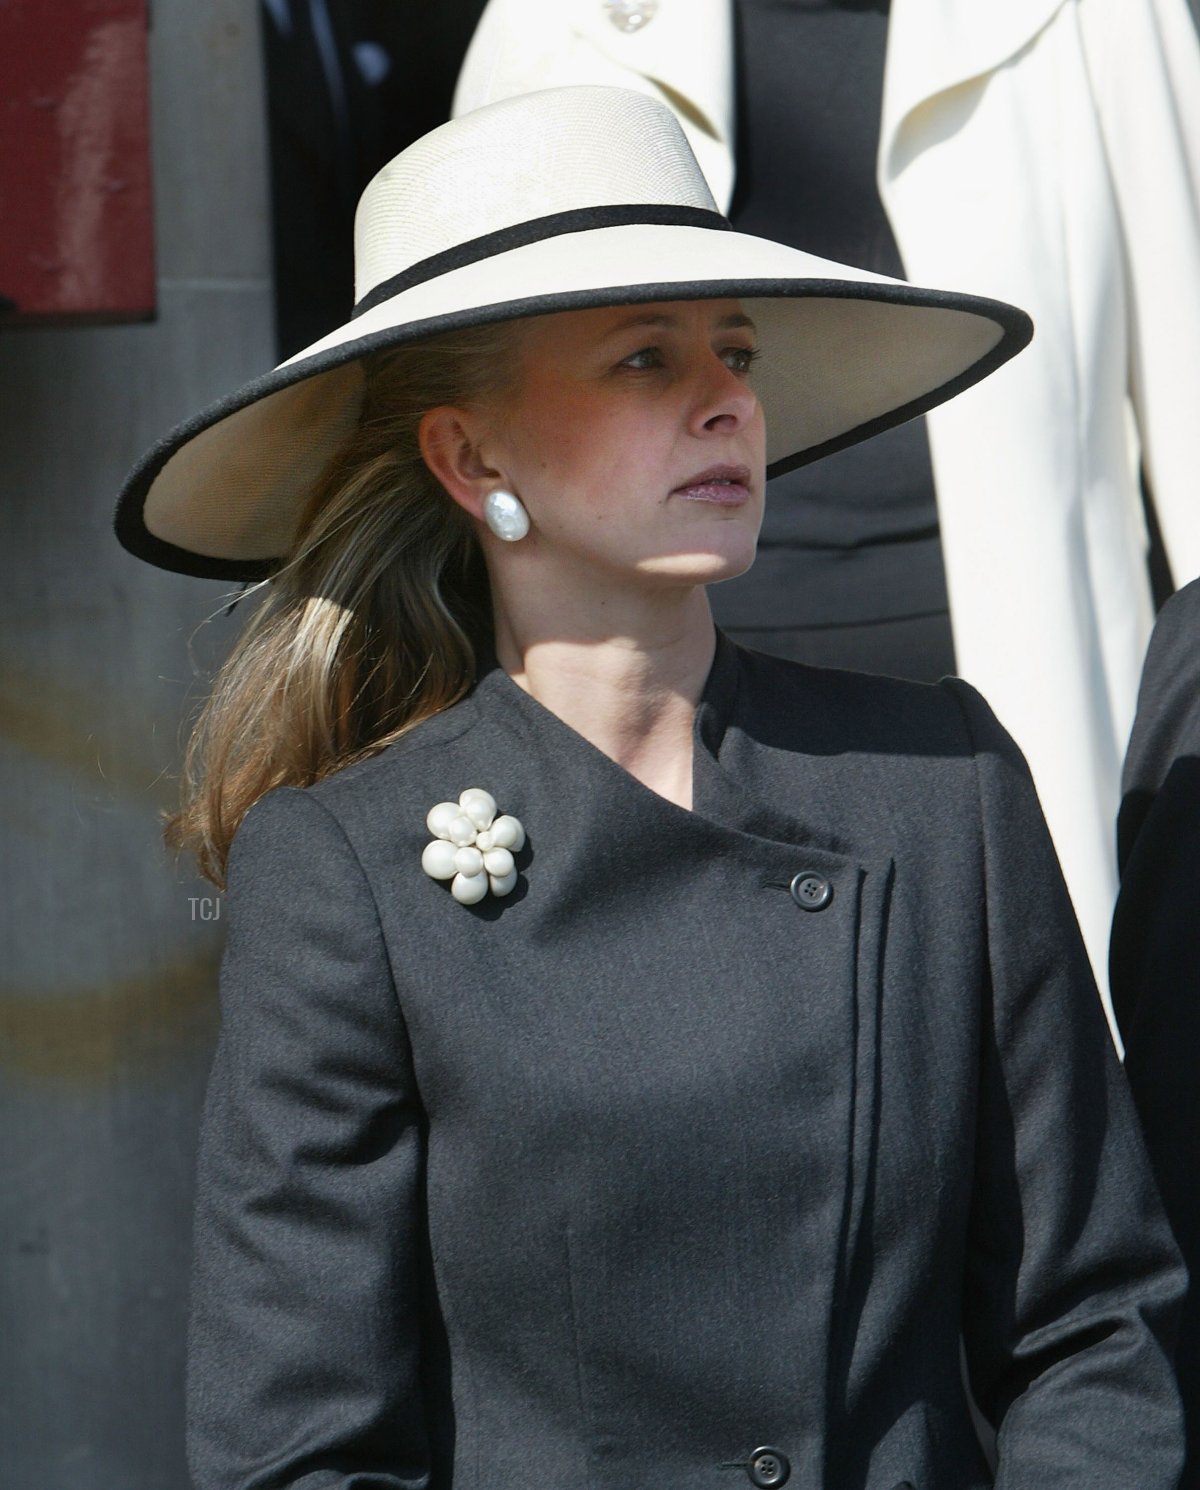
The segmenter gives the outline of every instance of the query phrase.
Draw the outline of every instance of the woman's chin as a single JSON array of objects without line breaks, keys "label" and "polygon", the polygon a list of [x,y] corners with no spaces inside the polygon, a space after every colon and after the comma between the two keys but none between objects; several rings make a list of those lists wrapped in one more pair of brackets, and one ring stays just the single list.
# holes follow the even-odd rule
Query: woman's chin
[{"label": "woman's chin", "polygon": [[645,567],[657,575],[683,583],[707,585],[738,577],[751,568],[756,555],[756,539],[750,538],[743,542],[725,544],[720,547],[659,557]]}]

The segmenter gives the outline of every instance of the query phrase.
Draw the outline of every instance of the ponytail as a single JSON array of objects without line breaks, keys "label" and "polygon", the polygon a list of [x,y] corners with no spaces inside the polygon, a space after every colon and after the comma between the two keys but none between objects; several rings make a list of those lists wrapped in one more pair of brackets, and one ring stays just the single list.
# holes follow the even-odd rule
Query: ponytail
[{"label": "ponytail", "polygon": [[427,410],[444,405],[468,407],[496,394],[511,381],[516,355],[514,329],[508,324],[453,333],[365,358],[366,395],[358,428],[324,474],[301,520],[295,549],[264,587],[266,595],[219,673],[186,750],[182,807],[167,823],[167,843],[196,855],[202,874],[223,888],[229,847],[243,817],[260,796],[280,785],[307,786],[384,748],[423,720],[458,702],[474,684],[477,654],[491,641],[490,590],[473,521],[448,495],[423,462],[418,439],[419,420]]}]

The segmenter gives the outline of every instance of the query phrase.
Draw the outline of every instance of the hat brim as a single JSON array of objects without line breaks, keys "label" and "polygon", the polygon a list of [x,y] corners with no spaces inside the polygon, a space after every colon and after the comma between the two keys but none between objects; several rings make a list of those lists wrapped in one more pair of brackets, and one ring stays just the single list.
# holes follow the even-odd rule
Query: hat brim
[{"label": "hat brim", "polygon": [[[949,291],[924,289],[818,258],[772,241],[708,228],[636,224],[585,231],[543,240],[446,272],[377,304],[285,363],[176,428],[137,465],[119,496],[116,536],[131,553],[160,567],[200,577],[249,582],[269,576],[289,550],[308,494],[358,419],[363,383],[360,359],[368,353],[474,325],[599,306],[723,298],[737,298],[755,323],[762,356],[752,376],[766,419],[768,476],[779,475],[917,416],[975,383],[1020,351],[1033,333],[1026,313],[1002,302]],[[653,277],[631,281],[630,266],[652,266]]]}]

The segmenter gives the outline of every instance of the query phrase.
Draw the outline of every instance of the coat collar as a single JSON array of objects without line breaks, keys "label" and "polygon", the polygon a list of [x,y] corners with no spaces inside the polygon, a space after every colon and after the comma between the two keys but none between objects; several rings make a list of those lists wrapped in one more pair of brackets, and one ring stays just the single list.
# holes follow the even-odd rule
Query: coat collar
[{"label": "coat collar", "polygon": [[695,723],[695,740],[715,762],[718,758],[727,727],[733,715],[738,695],[740,671],[740,649],[717,627],[715,653],[702,695],[697,707]]},{"label": "coat collar", "polygon": [[602,84],[635,88],[661,98],[674,109],[720,205],[727,204],[733,188],[734,73],[732,0],[657,0],[657,7],[642,27],[626,33],[615,24],[604,0],[488,0],[465,58],[455,92],[454,113],[459,114],[505,97],[535,89],[572,84]]},{"label": "coat collar", "polygon": [[624,32],[614,24],[604,0],[570,0],[573,30],[597,51],[615,63],[654,82],[670,96],[667,100],[713,137],[731,144],[733,127],[732,0],[661,0],[651,19],[635,32]]},{"label": "coat collar", "polygon": [[724,209],[732,193],[735,109],[733,17],[731,0],[661,0],[650,19],[635,32],[623,32],[613,21],[604,0],[558,0],[570,7],[572,31],[587,47],[625,71],[645,79],[676,112],[718,204]]},{"label": "coat collar", "polygon": [[1068,0],[1007,0],[990,4],[966,3],[962,0],[891,0],[879,157],[881,182],[895,178],[920,144],[915,139],[910,147],[906,138],[919,125],[923,105],[938,95],[995,70],[1017,55],[1050,21]]},{"label": "coat collar", "polygon": [[[737,700],[740,669],[740,649],[717,627],[713,661],[697,707],[694,726],[695,741],[715,763]],[[552,713],[525,693],[504,674],[493,648],[479,651],[475,688],[472,696],[487,707],[491,700],[506,699],[509,707],[515,707],[530,723],[543,726],[555,718]],[[557,720],[556,728],[575,734],[568,726]]]},{"label": "coat collar", "polygon": [[[681,117],[718,203],[727,204],[732,189],[735,115],[734,0],[662,0],[651,21],[634,33],[623,33],[611,23],[603,0],[562,0],[570,5],[572,30],[600,55],[656,84]],[[891,0],[879,157],[883,177],[897,173],[907,155],[897,147],[929,99],[1000,68],[1034,39],[1068,0],[1013,0],[981,5],[972,0]]]},{"label": "coat collar", "polygon": [[[489,0],[459,79],[456,113],[531,88],[594,82],[616,83],[623,72],[664,97],[680,118],[719,205],[727,209],[733,187],[735,136],[734,0],[660,0],[652,18],[638,30],[625,34],[613,24],[603,0]],[[894,179],[922,145],[919,127],[927,100],[997,69],[1020,52],[1070,0],[891,0],[879,158],[881,186]]]},{"label": "coat collar", "polygon": [[[715,845],[729,836],[794,851],[801,848],[825,870],[868,863],[826,803],[809,803],[802,788],[807,775],[806,742],[810,734],[824,753],[829,751],[828,739],[821,741],[821,721],[807,709],[809,678],[822,675],[811,669],[791,669],[783,695],[787,723],[779,722],[778,668],[790,668],[776,659],[758,658],[768,669],[749,667],[755,655],[744,651],[718,630],[713,660],[694,720],[693,809],[686,812],[656,795],[521,688],[501,668],[494,655],[481,656],[475,689],[471,697],[431,723],[470,708],[474,716],[519,732],[522,759],[539,762],[542,772],[571,774],[598,798],[635,807],[657,831],[687,826]],[[846,742],[834,724],[839,746]]]}]

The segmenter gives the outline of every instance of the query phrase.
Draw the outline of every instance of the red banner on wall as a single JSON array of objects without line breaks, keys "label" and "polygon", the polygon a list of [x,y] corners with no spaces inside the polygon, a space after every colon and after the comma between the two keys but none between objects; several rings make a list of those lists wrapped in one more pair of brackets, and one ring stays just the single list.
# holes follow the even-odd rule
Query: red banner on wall
[{"label": "red banner on wall", "polygon": [[148,125],[147,0],[0,0],[0,298],[0,325],[140,320],[153,316],[155,303],[151,177]]}]

